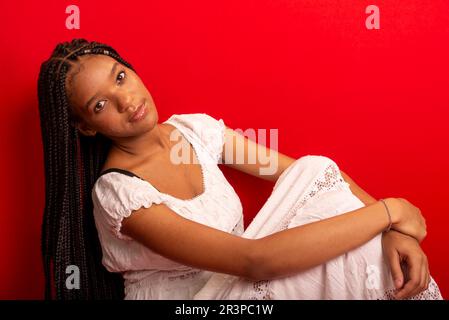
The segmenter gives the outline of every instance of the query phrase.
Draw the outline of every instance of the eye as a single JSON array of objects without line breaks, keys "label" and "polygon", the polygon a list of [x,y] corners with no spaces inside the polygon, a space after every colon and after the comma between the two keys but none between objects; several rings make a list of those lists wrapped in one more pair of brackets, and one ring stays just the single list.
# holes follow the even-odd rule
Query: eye
[{"label": "eye", "polygon": [[116,77],[117,82],[121,82],[125,77],[125,73],[126,72],[122,71],[118,73],[117,78]]},{"label": "eye", "polygon": [[94,112],[100,112],[104,107],[106,101],[104,100],[98,102],[97,103],[94,107]]}]

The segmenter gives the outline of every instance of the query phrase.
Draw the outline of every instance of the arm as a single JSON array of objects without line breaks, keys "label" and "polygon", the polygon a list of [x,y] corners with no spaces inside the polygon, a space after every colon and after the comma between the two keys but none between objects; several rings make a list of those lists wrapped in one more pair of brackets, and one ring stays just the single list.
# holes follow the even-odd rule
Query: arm
[{"label": "arm", "polygon": [[[182,217],[162,204],[139,209],[123,220],[121,231],[152,250],[174,261],[201,269],[230,274],[254,280],[270,279],[289,275],[323,263],[365,243],[384,230],[388,225],[388,219],[382,203],[377,202],[371,205],[328,219],[281,231],[260,239],[248,239],[230,234],[195,222]],[[400,203],[397,199],[389,198],[388,203],[392,210],[394,222],[399,223],[402,219],[402,208]]]},{"label": "arm", "polygon": [[376,202],[377,200],[373,197],[370,195],[353,181],[346,173],[340,170],[340,172],[344,180],[348,183],[349,183],[351,192],[357,197],[366,205],[368,205]]},{"label": "arm", "polygon": [[[397,297],[402,298],[410,296],[418,289],[422,289],[424,284],[428,285],[430,276],[428,269],[427,258],[416,240],[392,229],[389,233],[383,233],[382,239],[383,249],[385,255],[390,265],[395,282],[397,288],[402,288],[399,292]],[[223,155],[223,163],[230,162],[229,166],[246,173],[267,180],[276,181],[285,169],[293,163],[295,159],[260,145],[227,127]],[[256,157],[257,162],[253,164],[243,163],[236,163],[235,159],[239,157],[242,151],[244,159],[248,159],[248,152],[267,154],[272,156],[278,165],[277,170],[273,175],[260,175],[260,168],[264,166],[260,160],[260,157]],[[363,202],[367,206],[376,203],[376,199],[370,195],[353,181],[346,173],[340,170],[343,179],[349,184],[351,192]],[[410,279],[404,287],[404,275],[400,266],[400,261],[406,260],[411,272],[407,275]],[[229,154],[226,150],[231,150],[232,158]],[[242,148],[237,148],[237,146],[245,146]]]},{"label": "arm", "polygon": [[[296,159],[263,145],[257,143],[228,127],[226,127],[225,136],[225,142],[223,147],[222,158],[223,163],[230,167],[259,178],[275,182],[286,168],[290,166]],[[342,176],[346,182],[350,184],[351,191],[356,196],[366,205],[375,203],[376,199],[368,194],[353,181],[347,174],[340,170]],[[270,165],[274,166],[276,170],[271,174],[261,174],[261,169],[269,167]],[[250,155],[254,155],[255,160],[253,164],[249,162]],[[244,159],[243,162],[237,161],[237,159]]]},{"label": "arm", "polygon": [[[226,127],[225,138],[222,155],[222,161],[225,165],[251,175],[270,181],[275,182],[286,168],[290,166],[296,159],[295,159],[263,145],[259,144],[230,128]],[[270,168],[274,168],[270,174],[261,174],[262,171]],[[252,156],[255,161],[249,161]],[[240,161],[239,159],[243,159],[245,161]]]},{"label": "arm", "polygon": [[[230,128],[226,128],[225,135],[225,140],[222,153],[222,158],[228,165],[241,171],[267,180],[276,181],[285,169],[293,163],[295,159],[282,154],[274,150],[267,148],[248,139]],[[419,209],[414,206],[404,199],[407,206],[412,211],[418,211],[418,214],[411,214],[410,217],[418,220],[414,222],[410,222],[406,228],[399,226],[396,230],[412,236],[421,241],[425,238],[425,221],[420,213]],[[375,203],[376,200],[361,188],[345,173],[340,171],[343,178],[349,183],[351,191],[366,205]],[[275,167],[270,175],[261,174],[261,169],[266,166],[264,160],[269,160],[266,161],[270,168]],[[406,229],[411,225],[416,225],[420,225],[420,230]],[[257,160],[253,163],[248,159]],[[267,158],[266,154],[270,155]]]},{"label": "arm", "polygon": [[[382,233],[382,243],[384,255],[390,267],[395,286],[398,290],[394,298],[401,299],[411,297],[427,289],[430,281],[430,275],[428,261],[427,257],[421,248],[417,240],[409,236],[393,230]],[[361,188],[345,173],[341,171],[342,176],[346,182],[350,184],[350,188],[353,194],[359,198],[366,206],[376,202],[375,198],[371,196]],[[407,265],[408,272],[404,272],[400,264]]]}]

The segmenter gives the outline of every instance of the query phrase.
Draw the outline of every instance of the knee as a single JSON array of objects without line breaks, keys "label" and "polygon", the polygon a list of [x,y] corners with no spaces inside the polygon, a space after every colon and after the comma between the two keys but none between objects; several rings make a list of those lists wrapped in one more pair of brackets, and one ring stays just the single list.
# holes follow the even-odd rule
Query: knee
[{"label": "knee", "polygon": [[305,155],[295,160],[289,167],[285,169],[281,176],[281,177],[286,175],[290,172],[297,171],[315,171],[320,172],[324,168],[330,165],[335,166],[333,167],[338,168],[337,164],[330,158],[325,156],[319,155]]},{"label": "knee", "polygon": [[338,175],[339,173],[338,167],[334,161],[328,157],[319,155],[307,155],[299,158],[286,169],[284,171],[279,178],[275,184],[274,189],[284,180],[287,175],[291,175],[295,176],[304,174],[311,177],[317,177],[319,176],[324,172],[322,171],[331,170],[336,174],[333,175]]}]

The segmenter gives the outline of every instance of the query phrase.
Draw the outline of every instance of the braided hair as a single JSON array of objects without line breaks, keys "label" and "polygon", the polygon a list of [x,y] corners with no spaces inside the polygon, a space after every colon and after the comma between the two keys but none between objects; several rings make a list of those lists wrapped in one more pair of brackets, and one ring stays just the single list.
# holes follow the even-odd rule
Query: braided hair
[{"label": "braided hair", "polygon": [[[117,52],[108,45],[83,39],[74,39],[70,42],[64,42],[57,45],[48,60],[42,63],[38,80],[38,96],[45,169],[45,204],[42,228],[42,250],[45,279],[45,299],[52,299],[55,293],[57,299],[123,299],[124,287],[122,275],[108,272],[101,262],[101,248],[93,216],[92,189],[104,163],[111,144],[110,140],[100,134],[90,137],[80,135],[77,128],[73,126],[74,116],[71,110],[65,84],[68,71],[78,62],[77,58],[86,54],[106,54],[132,70],[132,66],[121,58]],[[66,285],[66,268],[71,265],[79,267],[80,283],[79,289],[68,289]]]}]

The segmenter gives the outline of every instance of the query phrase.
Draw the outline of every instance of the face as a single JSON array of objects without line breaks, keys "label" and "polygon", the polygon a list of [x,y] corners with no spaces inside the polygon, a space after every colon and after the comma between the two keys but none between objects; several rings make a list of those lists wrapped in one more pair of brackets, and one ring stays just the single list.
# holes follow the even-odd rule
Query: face
[{"label": "face", "polygon": [[103,55],[87,55],[79,57],[79,63],[72,66],[66,77],[66,86],[68,100],[76,119],[76,125],[82,134],[91,136],[100,133],[113,140],[118,140],[140,135],[150,130],[157,124],[158,116],[153,100],[149,92],[136,73],[109,56]]}]

